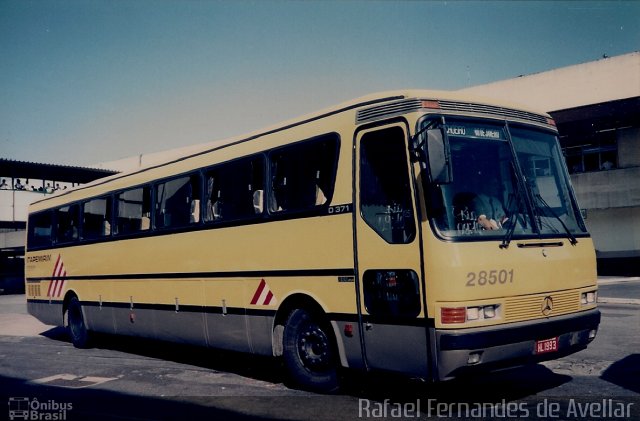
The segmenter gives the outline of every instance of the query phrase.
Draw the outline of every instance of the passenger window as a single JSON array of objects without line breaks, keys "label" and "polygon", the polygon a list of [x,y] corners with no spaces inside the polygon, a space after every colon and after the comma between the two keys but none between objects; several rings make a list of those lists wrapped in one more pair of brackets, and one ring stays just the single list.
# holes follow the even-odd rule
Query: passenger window
[{"label": "passenger window", "polygon": [[115,233],[119,235],[133,233],[141,231],[145,231],[150,229],[151,205],[151,196],[149,187],[140,187],[120,193],[116,197],[116,228]]},{"label": "passenger window", "polygon": [[111,224],[112,202],[111,197],[105,197],[91,200],[83,204],[82,215],[83,224],[82,227],[82,239],[95,239],[105,237],[111,235]]},{"label": "passenger window", "polygon": [[66,243],[78,240],[79,236],[78,229],[78,217],[79,205],[72,205],[60,208],[56,210],[56,241],[59,243]]},{"label": "passenger window", "polygon": [[204,222],[213,222],[230,221],[254,217],[263,213],[264,171],[264,157],[261,155],[235,161],[216,166],[206,172],[206,201]]},{"label": "passenger window", "polygon": [[399,128],[391,128],[364,135],[361,142],[360,151],[360,208],[362,217],[368,225],[389,243],[400,244],[412,242],[416,233],[409,176],[407,152],[404,139],[404,132]]},{"label": "passenger window", "polygon": [[200,222],[200,176],[194,173],[193,175],[187,176],[161,183],[156,186],[155,223],[155,228],[183,227]]},{"label": "passenger window", "polygon": [[295,144],[274,151],[270,154],[271,172],[271,180],[269,202],[269,211],[273,213],[309,210],[328,203],[333,193],[337,160],[338,140],[334,135],[323,139],[313,140]]},{"label": "passenger window", "polygon": [[48,211],[29,216],[29,248],[34,247],[46,247],[51,246],[52,236],[52,229],[53,225],[52,220],[52,212]]}]

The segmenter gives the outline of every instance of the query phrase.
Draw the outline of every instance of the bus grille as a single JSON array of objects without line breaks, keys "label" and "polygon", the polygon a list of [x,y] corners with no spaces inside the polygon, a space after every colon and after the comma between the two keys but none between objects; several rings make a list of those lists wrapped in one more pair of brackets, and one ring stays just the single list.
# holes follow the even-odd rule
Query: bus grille
[{"label": "bus grille", "polygon": [[[550,317],[566,314],[579,311],[580,307],[580,295],[579,291],[566,291],[554,293],[534,296],[514,297],[506,300],[504,314],[505,322],[513,322]],[[548,315],[543,314],[543,305],[546,297],[551,297],[553,302],[553,307],[551,311]]]},{"label": "bus grille", "polygon": [[417,99],[412,99],[408,100],[401,100],[364,109],[358,111],[356,117],[356,123],[397,115],[416,111],[420,109],[422,105],[422,101]]}]

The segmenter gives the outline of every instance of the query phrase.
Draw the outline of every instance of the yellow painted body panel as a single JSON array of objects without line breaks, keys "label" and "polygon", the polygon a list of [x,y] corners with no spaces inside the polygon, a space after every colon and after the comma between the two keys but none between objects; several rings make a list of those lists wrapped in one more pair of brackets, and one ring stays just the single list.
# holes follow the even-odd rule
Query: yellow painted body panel
[{"label": "yellow painted body panel", "polygon": [[[151,303],[173,304],[176,297],[183,305],[221,305],[220,300],[225,299],[228,307],[248,307],[261,278],[225,278],[224,272],[249,272],[293,270],[342,269],[353,268],[353,246],[350,214],[306,218],[228,228],[221,228],[178,234],[101,243],[78,247],[66,247],[43,252],[28,252],[26,258],[52,254],[50,260],[27,264],[27,278],[43,278],[52,276],[57,256],[61,256],[68,277],[94,276],[99,279],[66,281],[65,287],[73,289],[83,300],[124,302]],[[313,277],[302,290],[307,290],[326,306],[326,311],[339,312],[353,311],[355,302],[347,297],[354,292],[353,282],[341,283],[334,277]],[[300,290],[300,278],[275,277],[266,279],[279,302],[296,289]],[[154,279],[153,274],[166,274],[185,273],[203,274],[195,279]],[[144,275],[150,278],[141,280],[121,279],[114,280],[101,279],[120,275]],[[49,281],[42,281],[41,295],[28,298],[46,299]],[[327,285],[335,286],[342,293],[322,294]]]},{"label": "yellow painted body panel", "polygon": [[[591,238],[580,238],[577,245],[572,246],[566,238],[538,240],[514,240],[507,249],[500,249],[498,241],[459,243],[448,243],[435,238],[427,225],[425,232],[427,253],[425,260],[429,317],[435,318],[437,327],[455,328],[504,323],[543,318],[540,306],[544,297],[551,296],[556,304],[552,316],[590,309],[596,305],[580,307],[580,292],[595,291],[597,279],[593,244]],[[504,314],[496,321],[461,325],[442,325],[439,319],[440,307],[464,307],[499,303]],[[531,244],[561,241],[563,246],[521,248],[518,244]],[[487,280],[479,282],[477,275],[481,272],[486,272]],[[504,283],[500,282],[498,275],[500,271],[507,272]],[[491,271],[496,271],[496,278],[490,279]]]}]

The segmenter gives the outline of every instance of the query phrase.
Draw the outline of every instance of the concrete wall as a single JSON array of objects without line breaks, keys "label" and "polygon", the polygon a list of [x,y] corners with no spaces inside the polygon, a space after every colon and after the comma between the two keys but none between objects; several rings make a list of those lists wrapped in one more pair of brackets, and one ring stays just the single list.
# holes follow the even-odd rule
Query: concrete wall
[{"label": "concrete wall", "polygon": [[599,257],[606,258],[640,257],[640,208],[622,208],[618,209],[600,209],[588,210],[586,222],[588,228],[592,236]]},{"label": "concrete wall", "polygon": [[618,166],[621,168],[636,167],[640,166],[640,127],[633,127],[635,128],[630,128],[619,130],[617,134],[618,150]]},{"label": "concrete wall", "polygon": [[640,167],[619,169],[604,171],[574,174],[571,176],[574,188],[580,207],[584,209],[600,209],[619,208],[640,206]]},{"label": "concrete wall", "polygon": [[0,221],[17,221],[24,222],[27,220],[29,204],[35,201],[43,199],[45,196],[43,193],[19,190],[18,191],[10,190],[0,190]]},{"label": "concrete wall", "polygon": [[23,230],[14,231],[4,232],[0,233],[0,250],[14,248],[24,247],[26,242],[26,232]]}]

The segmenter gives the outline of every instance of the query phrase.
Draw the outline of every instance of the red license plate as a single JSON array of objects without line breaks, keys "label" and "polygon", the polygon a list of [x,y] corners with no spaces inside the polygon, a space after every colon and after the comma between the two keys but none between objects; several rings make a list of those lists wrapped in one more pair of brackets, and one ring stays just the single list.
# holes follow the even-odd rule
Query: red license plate
[{"label": "red license plate", "polygon": [[535,346],[535,354],[541,354],[558,351],[558,337],[549,339],[536,341]]}]

